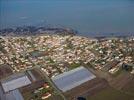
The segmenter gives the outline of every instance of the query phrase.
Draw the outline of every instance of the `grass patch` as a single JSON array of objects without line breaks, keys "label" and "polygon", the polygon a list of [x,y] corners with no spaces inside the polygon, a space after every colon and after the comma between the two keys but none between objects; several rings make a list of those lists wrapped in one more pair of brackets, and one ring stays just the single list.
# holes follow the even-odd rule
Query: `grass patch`
[{"label": "grass patch", "polygon": [[23,94],[24,100],[30,100],[33,96],[34,95],[30,92],[26,92],[24,93]]},{"label": "grass patch", "polygon": [[114,77],[116,77],[125,71],[120,68],[118,71],[111,75]]},{"label": "grass patch", "polygon": [[73,63],[69,65],[71,70],[76,68],[82,65],[79,63]]}]

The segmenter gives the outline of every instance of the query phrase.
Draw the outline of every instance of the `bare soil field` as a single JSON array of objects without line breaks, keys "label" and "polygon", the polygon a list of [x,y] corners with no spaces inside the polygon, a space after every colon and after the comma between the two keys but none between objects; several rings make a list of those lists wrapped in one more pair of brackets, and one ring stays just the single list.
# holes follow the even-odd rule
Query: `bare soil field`
[{"label": "bare soil field", "polygon": [[129,94],[134,96],[134,77],[133,75],[133,79],[126,84],[121,90],[124,91]]},{"label": "bare soil field", "polygon": [[124,72],[122,73],[113,79],[110,84],[111,84],[111,86],[119,90],[120,90],[127,86],[131,86],[129,84],[134,81],[134,76],[127,72]]},{"label": "bare soil field", "polygon": [[101,77],[107,80],[109,84],[109,87],[107,88],[105,88],[101,91],[95,93],[91,96],[92,95],[87,95],[87,100],[107,100],[106,98],[108,98],[108,100],[130,100],[134,100],[134,75],[130,74],[129,72],[125,71],[122,70],[118,75],[114,76],[110,75],[108,72],[104,72],[96,70],[93,70],[93,71],[96,75],[97,76]]},{"label": "bare soil field", "polygon": [[98,70],[92,70],[91,68],[92,72],[94,72],[96,76],[106,79],[111,87],[112,87],[119,90],[125,90],[125,88],[131,88],[132,87],[133,89],[134,85],[134,75],[133,75],[126,71],[122,71],[124,70],[120,71],[120,73],[118,75],[114,76],[108,73],[109,72],[105,72]]},{"label": "bare soil field", "polygon": [[107,88],[106,88],[99,92],[91,96],[86,97],[87,99],[88,100],[134,100],[134,96],[124,93],[120,91],[113,89],[115,88],[109,87]]},{"label": "bare soil field", "polygon": [[0,79],[4,78],[12,74],[13,74],[12,70],[9,65],[5,65],[7,64],[3,65],[0,65]]},{"label": "bare soil field", "polygon": [[67,100],[76,100],[76,98],[80,96],[84,96],[84,97],[88,95],[88,96],[91,95],[92,95],[102,90],[102,89],[107,87],[108,85],[107,81],[103,79],[99,78],[95,78],[95,79],[89,81],[85,83],[84,83],[81,85],[68,91],[65,93],[64,94],[67,98]]}]

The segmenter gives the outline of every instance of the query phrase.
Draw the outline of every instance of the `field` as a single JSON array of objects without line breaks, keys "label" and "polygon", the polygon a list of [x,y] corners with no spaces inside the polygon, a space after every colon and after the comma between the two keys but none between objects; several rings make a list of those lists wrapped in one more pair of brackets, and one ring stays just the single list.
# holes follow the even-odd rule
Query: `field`
[{"label": "field", "polygon": [[89,96],[87,96],[87,100],[134,100],[134,76],[127,72],[122,71],[121,73],[116,76],[113,77],[111,81],[109,81],[109,82],[111,86],[108,87],[99,92],[94,94],[95,95]]},{"label": "field", "polygon": [[14,73],[12,71],[10,67],[10,66],[5,64],[6,65],[0,65],[0,79],[4,78]]},{"label": "field", "polygon": [[127,72],[122,71],[118,76],[114,77],[112,81],[110,82],[111,86],[119,90],[125,89],[124,90],[126,89],[127,91],[127,87],[129,89],[130,88],[134,88],[134,76]]},{"label": "field", "polygon": [[75,99],[79,96],[84,96],[84,97],[88,95],[89,96],[90,96],[97,93],[103,89],[107,87],[108,87],[108,85],[106,81],[106,80],[100,78],[96,78],[94,79],[84,83],[81,85],[66,92],[64,94],[67,98],[67,100],[77,100]]},{"label": "field", "polygon": [[124,85],[126,86],[121,89],[121,90],[126,92],[126,93],[130,94],[134,96],[134,79],[131,81],[126,85]]},{"label": "field", "polygon": [[120,91],[114,89],[110,87],[105,89],[104,89],[100,92],[95,94],[95,95],[87,97],[87,100],[133,100],[134,99],[134,95],[130,95]]}]

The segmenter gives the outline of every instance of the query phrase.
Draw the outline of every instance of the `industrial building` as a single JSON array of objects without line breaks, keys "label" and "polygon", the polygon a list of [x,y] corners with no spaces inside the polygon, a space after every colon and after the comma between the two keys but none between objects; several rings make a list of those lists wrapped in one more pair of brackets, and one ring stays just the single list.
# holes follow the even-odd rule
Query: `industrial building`
[{"label": "industrial building", "polygon": [[57,77],[52,78],[52,80],[57,87],[63,92],[65,92],[72,89],[73,88],[74,88],[86,82],[95,78],[97,77],[89,71],[89,70],[84,67],[80,66],[82,67],[77,68],[72,70],[56,76]]},{"label": "industrial building", "polygon": [[9,79],[3,80],[1,82],[2,87],[4,91],[4,92],[8,92],[14,90],[18,88],[20,88],[27,85],[31,84],[31,82],[28,77],[29,76],[24,75],[26,74],[20,73],[22,74],[17,74],[16,76],[16,74],[9,77],[7,78]]},{"label": "industrial building", "polygon": [[28,76],[24,73],[17,73],[19,74],[14,74],[1,80],[0,83],[0,100],[24,100],[24,99],[20,91],[19,92],[19,88],[25,87],[26,86],[32,83]]}]

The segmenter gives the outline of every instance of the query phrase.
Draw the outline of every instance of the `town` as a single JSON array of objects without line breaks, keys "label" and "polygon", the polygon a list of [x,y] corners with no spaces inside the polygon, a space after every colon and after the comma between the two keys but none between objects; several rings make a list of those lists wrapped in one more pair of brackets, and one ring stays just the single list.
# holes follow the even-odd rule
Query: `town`
[{"label": "town", "polygon": [[[80,95],[73,90],[69,93],[67,89],[67,94],[65,90],[58,85],[63,83],[56,82],[62,80],[61,78],[65,72],[66,77],[71,77],[67,74],[72,73],[73,70],[80,73],[79,70],[84,71],[88,74],[87,70],[94,75],[91,79],[88,79],[92,81],[92,82],[88,84],[94,83],[99,84],[97,83],[102,83],[102,88],[105,84],[110,85],[116,88],[116,80],[112,77],[117,77],[123,72],[130,75],[130,76],[134,77],[134,37],[116,38],[118,37],[105,38],[101,38],[101,39],[85,37],[81,36],[72,35],[44,34],[46,35],[40,34],[42,35],[34,36],[0,36],[0,83],[1,81],[0,87],[0,94],[5,96],[14,90],[15,93],[19,93],[20,97],[20,100],[41,100],[39,99],[46,100],[77,100],[73,99]],[[10,81],[15,81],[15,77],[20,82],[21,78],[26,81],[25,86],[22,81],[22,83],[17,83],[21,85],[15,87],[7,86]],[[102,78],[103,78],[109,82],[105,82]],[[78,85],[85,84],[86,83],[82,83]],[[2,94],[1,92],[1,91],[5,90]],[[83,91],[87,91],[85,88]],[[73,86],[70,90],[74,88]],[[9,100],[14,100],[13,98]],[[73,95],[70,94],[73,93]]]}]

